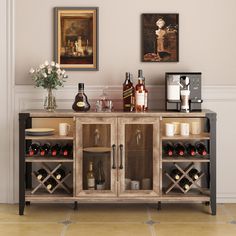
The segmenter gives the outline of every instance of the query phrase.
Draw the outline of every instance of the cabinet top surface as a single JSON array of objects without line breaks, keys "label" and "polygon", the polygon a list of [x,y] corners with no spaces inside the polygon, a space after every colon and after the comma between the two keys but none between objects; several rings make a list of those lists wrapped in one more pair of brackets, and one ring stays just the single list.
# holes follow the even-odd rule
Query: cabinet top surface
[{"label": "cabinet top surface", "polygon": [[26,110],[21,112],[20,114],[27,114],[31,117],[66,117],[70,118],[75,117],[138,117],[148,117],[152,116],[157,117],[155,116],[166,117],[205,117],[207,113],[208,114],[212,114],[216,113],[210,110],[203,110],[200,112],[191,112],[187,113],[179,112],[173,112],[161,110],[152,110],[145,112],[124,112],[121,110],[119,110],[111,112],[97,112],[93,111],[83,112],[74,112],[74,111],[70,109],[66,110],[61,109],[60,111],[59,109],[54,112],[48,112],[44,110]]}]

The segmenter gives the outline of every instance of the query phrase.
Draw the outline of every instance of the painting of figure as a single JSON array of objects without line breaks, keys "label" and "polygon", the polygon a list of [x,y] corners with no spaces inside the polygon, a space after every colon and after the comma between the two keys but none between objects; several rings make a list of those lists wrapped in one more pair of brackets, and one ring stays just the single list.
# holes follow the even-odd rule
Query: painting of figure
[{"label": "painting of figure", "polygon": [[179,58],[179,46],[178,48],[179,40],[179,14],[142,14],[142,58],[141,58],[143,62],[178,62]]}]

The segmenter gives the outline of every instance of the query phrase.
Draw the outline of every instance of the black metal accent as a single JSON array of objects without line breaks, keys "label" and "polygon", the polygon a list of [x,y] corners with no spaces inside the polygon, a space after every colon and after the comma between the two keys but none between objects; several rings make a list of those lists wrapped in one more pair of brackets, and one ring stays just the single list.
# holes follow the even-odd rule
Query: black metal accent
[{"label": "black metal accent", "polygon": [[161,209],[161,201],[158,201],[157,208],[158,211],[162,210]]},{"label": "black metal accent", "polygon": [[24,214],[25,200],[25,168],[26,170],[25,165],[25,132],[26,122],[30,115],[29,113],[20,113],[19,116],[19,215],[23,215]]},{"label": "black metal accent", "polygon": [[210,136],[210,144],[209,142],[210,148],[209,147],[210,156],[210,174],[209,172],[210,178],[210,202],[212,215],[216,215],[216,113],[207,113],[206,116],[209,120]]},{"label": "black metal accent", "polygon": [[120,167],[118,168],[123,169],[123,146],[121,143],[119,147],[120,147]]},{"label": "black metal accent", "polygon": [[116,146],[114,143],[112,146],[112,152],[113,160],[112,169],[116,169],[115,155],[116,147]]},{"label": "black metal accent", "polygon": [[74,210],[78,210],[78,202],[76,200],[74,203]]},{"label": "black metal accent", "polygon": [[26,206],[30,206],[30,201],[26,201],[25,204]]},{"label": "black metal accent", "polygon": [[[25,163],[26,167],[25,181],[26,185],[26,189],[31,189],[32,187],[32,179],[31,175],[32,171],[32,163]],[[33,119],[30,118],[26,119],[26,123],[25,128],[31,128],[32,126],[32,120]],[[32,142],[33,141],[27,140],[28,141],[25,140],[26,145],[25,152],[27,147],[28,148],[29,146]]]}]

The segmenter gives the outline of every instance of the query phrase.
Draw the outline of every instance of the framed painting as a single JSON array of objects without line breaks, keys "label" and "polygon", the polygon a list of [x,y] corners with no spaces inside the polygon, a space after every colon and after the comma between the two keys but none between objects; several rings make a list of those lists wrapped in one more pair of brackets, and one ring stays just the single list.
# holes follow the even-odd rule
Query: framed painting
[{"label": "framed painting", "polygon": [[144,62],[179,62],[179,14],[162,14],[156,14],[142,14],[141,21],[142,19],[142,47],[141,60]]},{"label": "framed painting", "polygon": [[58,7],[54,9],[55,37],[54,56],[54,60],[61,65],[62,68],[73,70],[98,70],[98,7]]}]

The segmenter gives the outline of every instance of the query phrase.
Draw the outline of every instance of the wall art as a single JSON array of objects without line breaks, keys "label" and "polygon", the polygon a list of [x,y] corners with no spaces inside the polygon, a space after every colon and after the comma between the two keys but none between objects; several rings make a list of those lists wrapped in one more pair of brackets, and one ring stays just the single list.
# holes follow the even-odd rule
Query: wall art
[{"label": "wall art", "polygon": [[54,58],[56,62],[60,64],[63,68],[67,69],[76,70],[98,70],[98,7],[58,7],[54,9],[55,37]]},{"label": "wall art", "polygon": [[141,60],[144,62],[178,62],[179,60],[179,14],[162,14],[164,13],[158,14],[142,14],[142,51]]}]

